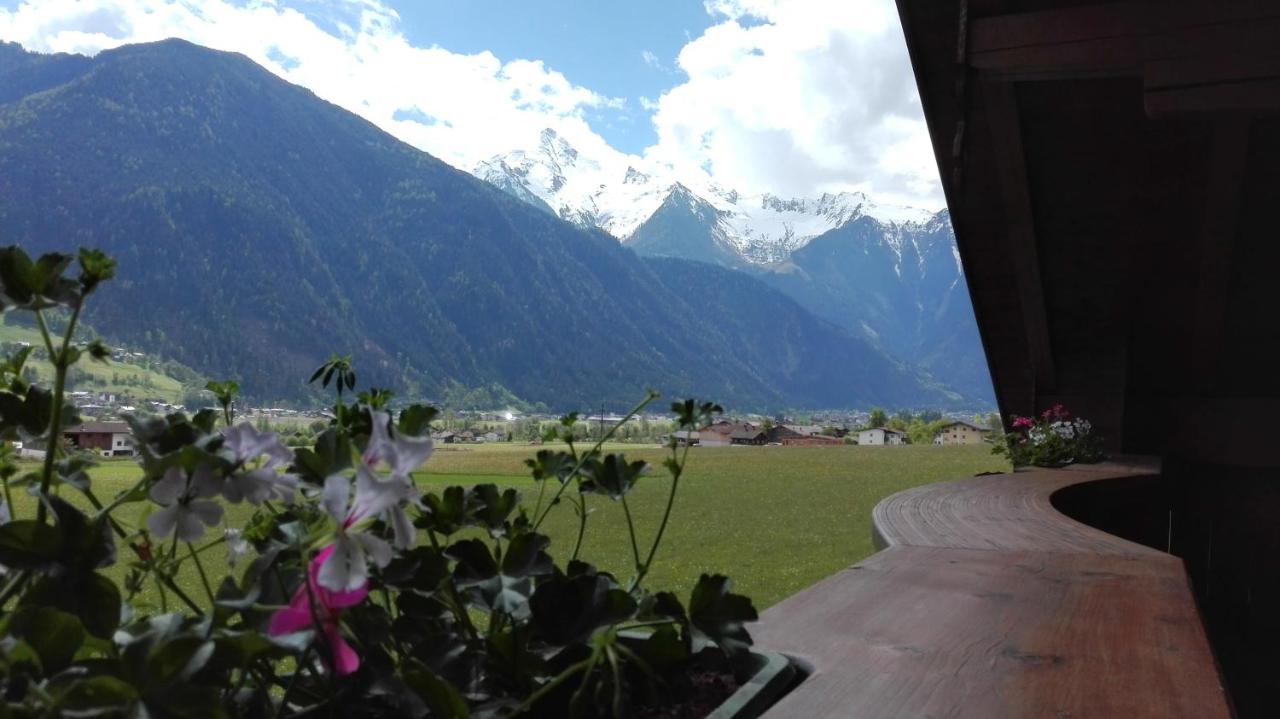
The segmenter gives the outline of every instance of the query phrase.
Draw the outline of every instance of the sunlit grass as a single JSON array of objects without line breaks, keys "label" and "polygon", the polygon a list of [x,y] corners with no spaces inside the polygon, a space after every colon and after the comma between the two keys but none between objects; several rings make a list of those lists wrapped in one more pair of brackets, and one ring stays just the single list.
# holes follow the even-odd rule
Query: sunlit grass
[{"label": "sunlit grass", "polygon": [[[870,509],[886,495],[921,484],[1008,469],[986,446],[955,446],[953,447],[752,447],[694,448],[667,534],[646,585],[687,593],[700,573],[726,573],[761,609],[871,554]],[[415,479],[424,493],[455,484],[470,485],[489,482],[521,490],[526,506],[532,509],[538,486],[527,476],[523,462],[540,448],[521,444],[442,446]],[[621,507],[606,498],[592,495],[583,558],[625,579],[633,573],[632,555]],[[629,499],[644,552],[656,530],[671,482],[659,465],[665,450],[634,445],[616,445],[609,448],[655,464],[654,472],[641,480]],[[140,470],[130,462],[110,461],[91,471],[96,494],[105,501],[136,483]],[[577,531],[577,518],[566,503],[553,510],[543,530],[552,537],[552,553],[566,560]],[[188,561],[177,579],[192,597],[204,596],[197,574]],[[225,555],[219,546],[206,553],[205,566],[217,581],[226,570]],[[247,505],[227,506],[227,526],[241,526],[252,511]],[[130,505],[117,517],[130,526],[143,521],[143,505]],[[15,495],[18,514],[33,512],[31,499]],[[62,492],[82,507],[88,505],[72,489]],[[147,594],[146,600],[158,603],[158,596]]]}]

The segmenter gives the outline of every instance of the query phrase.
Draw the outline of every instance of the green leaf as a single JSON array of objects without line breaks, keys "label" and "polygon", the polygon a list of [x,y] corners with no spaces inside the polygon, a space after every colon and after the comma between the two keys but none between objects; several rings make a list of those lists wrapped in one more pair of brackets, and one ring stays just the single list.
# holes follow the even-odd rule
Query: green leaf
[{"label": "green leaf", "polygon": [[544,551],[550,544],[550,539],[544,535],[530,533],[518,536],[511,540],[502,559],[501,573],[511,577],[545,576],[553,573],[555,569],[551,557]]},{"label": "green leaf", "polygon": [[75,682],[57,698],[56,707],[59,711],[68,715],[87,716],[121,713],[130,705],[138,700],[138,693],[134,687],[118,678],[107,675],[101,675]]},{"label": "green leaf", "polygon": [[8,633],[27,642],[38,654],[43,670],[51,675],[60,671],[69,665],[85,639],[85,631],[80,621],[75,615],[52,608],[40,606],[27,606],[19,609],[9,618],[7,628]]},{"label": "green leaf", "polygon": [[401,434],[418,437],[428,434],[430,430],[430,423],[438,416],[439,412],[435,407],[418,404],[414,404],[402,410],[398,418],[398,428]]},{"label": "green leaf", "polygon": [[80,248],[78,258],[81,271],[78,279],[81,287],[82,294],[87,295],[94,291],[99,284],[114,277],[117,262],[101,251],[96,249]]},{"label": "green leaf", "polygon": [[759,619],[757,613],[749,598],[730,592],[732,581],[722,575],[710,575],[702,574],[693,590],[689,606],[689,618],[693,631],[695,652],[702,640],[708,640],[718,646],[730,657],[746,652],[753,642],[743,624]]},{"label": "green leaf", "polygon": [[307,479],[315,483],[322,483],[329,475],[349,469],[353,466],[351,441],[345,434],[339,434],[335,428],[328,428],[315,439],[314,450],[302,448],[296,450],[293,468]]},{"label": "green leaf", "polygon": [[681,641],[676,630],[670,626],[663,626],[652,633],[640,646],[640,656],[652,667],[660,671],[670,670],[685,667],[689,659],[689,654],[685,643]]},{"label": "green leaf", "polygon": [[62,541],[62,533],[54,527],[31,520],[16,520],[0,526],[0,563],[10,568],[40,570],[50,567],[58,560]]},{"label": "green leaf", "polygon": [[111,348],[107,347],[100,338],[96,338],[87,345],[87,350],[92,360],[105,363],[111,358]]},{"label": "green leaf", "polygon": [[188,635],[178,637],[165,643],[153,652],[148,662],[147,682],[154,687],[171,682],[184,682],[205,666],[214,653],[216,646],[214,642],[206,640],[201,637]]},{"label": "green leaf", "polygon": [[453,686],[430,671],[425,664],[415,659],[411,659],[407,662],[408,668],[404,670],[402,676],[403,680],[428,707],[431,715],[437,719],[467,719],[469,712],[465,699]]},{"label": "green leaf", "polygon": [[582,492],[604,494],[614,501],[619,500],[629,492],[639,478],[649,471],[648,462],[638,461],[627,463],[623,454],[608,454],[601,460],[593,460],[585,464],[582,471],[584,479],[580,486]]},{"label": "green leaf", "polygon": [[599,629],[612,625],[632,617],[637,607],[633,598],[604,575],[580,575],[575,577],[552,577],[539,584],[530,601],[533,625],[539,636],[551,644],[562,646],[584,641]]},{"label": "green leaf", "polygon": [[417,527],[431,530],[447,537],[464,527],[471,526],[475,523],[468,510],[467,492],[461,486],[449,486],[439,495],[429,492],[422,499],[423,509],[415,523]]},{"label": "green leaf", "polygon": [[519,504],[519,493],[514,489],[509,488],[500,494],[496,486],[492,484],[482,484],[474,487],[472,491],[479,504],[474,510],[472,514],[488,531],[491,536],[498,537],[505,535],[507,519]]},{"label": "green leaf", "polygon": [[454,543],[445,550],[445,555],[456,561],[454,576],[459,587],[471,586],[497,575],[499,571],[498,566],[486,544],[478,539],[467,539]]},{"label": "green leaf", "polygon": [[568,481],[576,464],[576,460],[567,452],[544,449],[538,451],[534,458],[525,460],[526,465],[530,468],[532,477],[536,482],[554,478],[562,484]]},{"label": "green leaf", "polygon": [[388,586],[398,589],[415,589],[426,593],[434,592],[449,575],[449,562],[442,553],[431,547],[423,546],[402,553],[394,559],[382,570],[382,579]]},{"label": "green leaf", "polygon": [[16,245],[0,249],[0,311],[16,307],[21,309],[36,310],[62,305],[69,305],[78,298],[79,285],[62,275],[72,260],[72,256],[58,253],[48,253],[41,256],[33,263],[27,253]]},{"label": "green leaf", "polygon": [[89,633],[97,637],[110,638],[119,624],[122,602],[118,588],[113,581],[95,572],[69,572],[54,576],[45,576],[32,585],[21,597],[19,606],[47,606],[56,608],[76,615]]}]

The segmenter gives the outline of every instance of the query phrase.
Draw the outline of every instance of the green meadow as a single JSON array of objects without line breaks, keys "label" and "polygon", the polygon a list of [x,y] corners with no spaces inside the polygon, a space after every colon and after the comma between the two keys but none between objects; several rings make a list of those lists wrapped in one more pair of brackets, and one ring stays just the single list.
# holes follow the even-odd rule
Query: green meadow
[{"label": "green meadow", "polygon": [[[880,499],[898,491],[923,484],[971,476],[978,472],[1008,470],[1007,464],[984,446],[830,447],[733,447],[692,449],[667,533],[646,586],[687,593],[700,573],[722,573],[733,577],[737,590],[750,595],[760,610],[872,553],[869,513]],[[446,486],[488,483],[519,489],[531,510],[539,488],[528,476],[523,462],[539,448],[519,445],[442,446],[415,477],[422,492],[438,491]],[[582,558],[626,578],[632,573],[633,561],[622,507],[601,495],[588,497],[590,511]],[[653,473],[641,479],[629,499],[642,551],[646,550],[659,524],[671,481],[660,465],[666,449],[618,444],[607,449],[654,464]],[[134,485],[141,473],[135,464],[115,459],[90,471],[96,496],[105,500]],[[552,537],[552,554],[566,560],[577,533],[577,519],[571,507],[564,502],[554,510],[543,529]],[[203,552],[205,567],[216,582],[227,569],[220,545]],[[204,596],[194,567],[187,561],[178,580],[193,598]],[[250,506],[229,506],[224,522],[239,527],[250,514]],[[141,505],[131,505],[117,518],[134,523],[143,521]],[[19,517],[34,510],[26,495],[14,494]],[[62,489],[76,504],[84,504],[76,491]]]}]

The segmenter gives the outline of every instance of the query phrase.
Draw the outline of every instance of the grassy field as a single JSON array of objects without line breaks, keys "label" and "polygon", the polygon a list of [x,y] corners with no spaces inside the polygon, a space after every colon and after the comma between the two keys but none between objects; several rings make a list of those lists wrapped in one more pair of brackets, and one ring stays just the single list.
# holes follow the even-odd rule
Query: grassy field
[{"label": "grassy field", "polygon": [[[108,363],[92,362],[87,359],[75,364],[75,368],[91,376],[96,381],[74,383],[67,389],[118,392],[138,397],[158,398],[171,403],[179,402],[183,393],[183,386],[179,381],[162,373],[133,364],[112,361]],[[18,325],[0,324],[0,342],[25,342],[37,347],[43,347],[43,340],[38,330]],[[32,356],[26,366],[35,370],[46,385],[51,385],[55,370],[46,358]]]},{"label": "grassy field", "polygon": [[[654,570],[645,584],[686,594],[701,572],[721,572],[734,578],[738,590],[750,595],[761,609],[872,553],[869,518],[872,507],[884,496],[921,484],[1008,469],[1003,460],[991,455],[987,446],[835,447],[749,447],[695,448]],[[469,485],[487,482],[519,488],[530,507],[536,498],[536,485],[525,473],[524,460],[538,448],[516,445],[442,446],[416,478],[423,492],[455,484]],[[631,573],[632,559],[621,506],[593,495],[583,557],[626,578]],[[630,499],[642,547],[647,547],[659,522],[671,480],[658,467],[640,482]],[[97,496],[107,498],[135,482],[139,472],[132,463],[112,461],[92,471]],[[554,553],[561,559],[571,550],[577,521],[568,505],[557,507],[546,524]],[[664,450],[617,444],[611,449],[658,465]],[[181,581],[195,595],[201,594],[193,567],[186,567]],[[213,550],[206,562],[211,574],[225,566],[220,550]],[[247,506],[231,507],[226,520],[234,525],[249,515]],[[20,498],[15,498],[22,516],[32,509]]]}]

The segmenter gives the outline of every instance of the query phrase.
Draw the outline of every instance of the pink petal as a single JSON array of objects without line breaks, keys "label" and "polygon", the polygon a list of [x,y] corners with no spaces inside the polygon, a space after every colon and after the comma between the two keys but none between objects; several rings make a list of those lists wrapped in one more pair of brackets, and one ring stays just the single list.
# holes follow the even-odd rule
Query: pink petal
[{"label": "pink petal", "polygon": [[353,648],[349,645],[341,635],[336,625],[331,625],[325,627],[325,634],[330,648],[334,656],[333,672],[338,676],[344,676],[353,673],[359,668],[360,660]]},{"label": "pink petal", "polygon": [[363,601],[369,593],[367,582],[366,584],[356,589],[347,591],[332,591],[321,588],[320,591],[321,596],[320,601],[329,607],[337,609],[352,607]]},{"label": "pink petal", "polygon": [[268,635],[275,636],[292,633],[312,627],[312,620],[304,590],[302,594],[302,602],[300,607],[297,602],[297,594],[295,600],[288,607],[278,610],[272,614],[269,624]]}]

